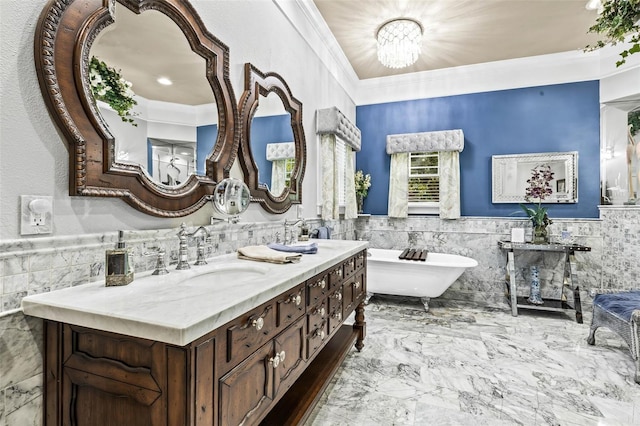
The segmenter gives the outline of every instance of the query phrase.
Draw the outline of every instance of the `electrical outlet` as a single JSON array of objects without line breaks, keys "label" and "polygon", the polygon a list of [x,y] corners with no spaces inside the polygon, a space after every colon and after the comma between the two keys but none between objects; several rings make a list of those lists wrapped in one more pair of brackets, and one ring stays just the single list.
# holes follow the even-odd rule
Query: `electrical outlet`
[{"label": "electrical outlet", "polygon": [[53,200],[51,196],[39,196],[23,195],[21,198],[21,235],[48,234],[52,233],[53,205]]}]

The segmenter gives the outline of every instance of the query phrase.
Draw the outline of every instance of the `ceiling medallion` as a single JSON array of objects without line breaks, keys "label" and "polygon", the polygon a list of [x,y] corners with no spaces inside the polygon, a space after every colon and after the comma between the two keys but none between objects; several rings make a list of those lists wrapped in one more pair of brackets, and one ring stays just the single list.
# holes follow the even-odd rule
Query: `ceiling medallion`
[{"label": "ceiling medallion", "polygon": [[376,34],[377,42],[377,53],[379,61],[386,67],[395,69],[407,67],[415,63],[417,60],[421,50],[421,41],[423,33],[423,28],[421,24],[413,19],[405,18],[399,18],[387,22],[381,25]]}]

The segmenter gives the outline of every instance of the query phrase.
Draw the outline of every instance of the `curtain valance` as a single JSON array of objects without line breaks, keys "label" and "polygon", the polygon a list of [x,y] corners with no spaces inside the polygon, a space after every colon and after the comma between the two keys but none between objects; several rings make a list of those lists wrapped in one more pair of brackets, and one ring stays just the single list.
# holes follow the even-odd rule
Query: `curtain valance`
[{"label": "curtain valance", "polygon": [[461,129],[450,130],[429,132],[389,135],[387,137],[386,151],[389,155],[397,153],[414,152],[454,151],[462,151],[464,147],[464,135]]},{"label": "curtain valance", "polygon": [[361,132],[349,119],[334,106],[329,108],[317,110],[316,121],[317,134],[332,134],[343,140],[355,151],[361,151]]},{"label": "curtain valance", "polygon": [[268,161],[284,160],[290,158],[295,158],[295,142],[284,142],[282,143],[271,143],[267,144],[266,149],[266,157]]}]

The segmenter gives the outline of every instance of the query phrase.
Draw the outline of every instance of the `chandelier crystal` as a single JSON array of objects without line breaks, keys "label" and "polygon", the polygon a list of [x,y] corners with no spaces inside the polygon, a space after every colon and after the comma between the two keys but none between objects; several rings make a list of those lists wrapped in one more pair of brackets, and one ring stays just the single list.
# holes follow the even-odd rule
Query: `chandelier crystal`
[{"label": "chandelier crystal", "polygon": [[423,28],[417,21],[406,18],[398,18],[385,23],[379,28],[376,36],[377,40],[377,52],[378,58],[382,65],[389,68],[403,68],[414,64],[417,60],[421,50],[421,40],[423,33]]}]

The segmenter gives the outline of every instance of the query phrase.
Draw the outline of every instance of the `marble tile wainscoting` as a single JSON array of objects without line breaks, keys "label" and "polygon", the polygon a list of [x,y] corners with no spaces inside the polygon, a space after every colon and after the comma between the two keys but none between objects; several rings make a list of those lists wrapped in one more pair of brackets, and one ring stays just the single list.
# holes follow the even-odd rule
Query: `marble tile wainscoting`
[{"label": "marble tile wainscoting", "polygon": [[[468,270],[439,298],[430,300],[433,306],[445,303],[471,302],[480,306],[506,307],[504,291],[506,256],[498,247],[498,240],[509,240],[511,227],[525,227],[531,234],[531,226],[526,219],[464,217],[454,220],[442,220],[437,217],[410,217],[403,220],[384,216],[359,217],[356,227],[357,237],[370,240],[370,247],[390,249],[403,249],[407,247],[426,249],[431,252],[450,253],[474,258],[480,264],[475,268]],[[583,302],[583,309],[589,309],[591,301],[589,290],[601,287],[603,252],[610,250],[603,247],[602,230],[608,226],[599,220],[555,219],[550,228],[552,239],[560,239],[562,230],[571,232],[571,242],[591,246],[592,252],[576,253],[577,267],[577,276]],[[518,295],[529,295],[530,265],[539,266],[542,296],[558,298],[561,286],[554,284],[562,281],[564,253],[523,252],[516,257],[516,276],[519,284]],[[619,244],[617,251],[633,255]]]}]

